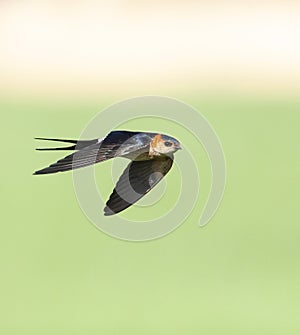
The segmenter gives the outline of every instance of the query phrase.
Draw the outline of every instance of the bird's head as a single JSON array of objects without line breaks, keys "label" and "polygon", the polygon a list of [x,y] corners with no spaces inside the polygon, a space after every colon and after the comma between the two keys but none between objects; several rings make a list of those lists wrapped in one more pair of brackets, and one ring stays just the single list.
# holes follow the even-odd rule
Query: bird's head
[{"label": "bird's head", "polygon": [[172,137],[165,135],[157,134],[153,139],[151,143],[151,148],[154,154],[165,154],[165,155],[173,153],[182,148],[179,141]]}]

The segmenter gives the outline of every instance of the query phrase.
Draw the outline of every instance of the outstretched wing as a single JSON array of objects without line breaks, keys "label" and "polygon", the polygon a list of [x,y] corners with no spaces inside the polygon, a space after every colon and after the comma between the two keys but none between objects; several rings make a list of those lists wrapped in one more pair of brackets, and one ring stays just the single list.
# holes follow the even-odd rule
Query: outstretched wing
[{"label": "outstretched wing", "polygon": [[160,156],[153,159],[142,161],[133,161],[127,166],[116,185],[108,201],[104,210],[104,216],[112,215],[120,212],[134,204],[153,188],[168,172],[172,166],[173,162],[173,156]]},{"label": "outstretched wing", "polygon": [[[69,155],[59,160],[55,163],[51,164],[50,166],[43,169],[39,170],[34,173],[36,175],[43,174],[47,174],[60,172],[67,171],[91,165],[95,163],[102,158],[98,157],[100,149],[101,143],[96,143],[76,152]],[[104,160],[109,158],[103,158]]]},{"label": "outstretched wing", "polygon": [[[136,151],[148,146],[151,140],[151,137],[145,133],[122,131],[113,131],[106,136],[103,140],[79,141],[69,140],[62,140],[50,139],[57,141],[70,142],[75,144],[69,147],[65,147],[66,150],[77,150],[77,151],[59,160],[55,163],[43,169],[37,171],[33,174],[47,174],[61,172],[76,169],[97,163],[118,156],[126,156],[128,153]],[[50,148],[47,150],[57,150],[57,148]],[[58,150],[63,150],[59,148]]]}]

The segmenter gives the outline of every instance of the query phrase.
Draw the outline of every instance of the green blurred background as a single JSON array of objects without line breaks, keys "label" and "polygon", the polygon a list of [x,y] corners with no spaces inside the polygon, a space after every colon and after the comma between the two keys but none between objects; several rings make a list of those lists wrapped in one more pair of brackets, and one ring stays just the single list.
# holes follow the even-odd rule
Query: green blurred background
[{"label": "green blurred background", "polygon": [[[183,4],[166,2],[163,6],[157,3],[117,2],[111,7],[99,2],[44,2],[25,1],[26,5],[14,1],[1,3],[1,37],[6,36],[0,64],[2,74],[0,105],[2,124],[1,208],[0,263],[1,269],[0,334],[183,334],[300,334],[299,203],[299,145],[300,99],[297,95],[299,87],[299,46],[293,45],[291,37],[299,31],[299,24],[294,19],[298,3],[267,1],[249,8],[246,3],[228,2],[227,6],[214,6],[204,2]],[[149,242],[133,243],[111,238],[95,228],[81,212],[74,193],[71,174],[60,174],[43,178],[32,176],[32,172],[59,158],[60,153],[41,153],[34,151],[36,144],[32,137],[41,136],[76,138],[87,123],[99,110],[121,99],[148,94],[168,95],[192,105],[206,117],[215,129],[223,145],[227,163],[227,183],[223,201],[217,213],[207,226],[199,228],[197,223],[206,195],[202,193],[199,206],[182,226],[166,237]],[[165,54],[151,48],[159,42],[159,31],[150,29],[155,22],[159,25],[164,18],[170,39],[170,52],[182,45],[189,46],[187,60],[184,53]],[[209,21],[210,16],[218,19],[219,25],[205,31],[204,47],[216,46],[202,53],[202,44],[194,40],[184,45],[185,36],[202,36],[196,25],[201,18]],[[138,36],[122,35],[112,42],[109,38],[118,36],[113,19],[116,15],[119,30],[141,25],[149,54],[140,50]],[[202,156],[204,164],[202,175],[205,193],[210,185],[204,180],[210,176],[206,158]],[[107,13],[112,14],[105,32],[95,22]],[[187,30],[172,20],[179,13],[190,24]],[[254,32],[249,35],[222,35],[223,27],[231,31]],[[96,167],[99,174],[106,172],[108,165]],[[245,36],[247,41],[240,45],[242,51],[234,53]],[[101,41],[107,55],[101,59]],[[119,54],[109,54],[109,46]],[[197,161],[202,172],[201,155]],[[125,36],[131,51],[125,48]],[[237,20],[233,24],[228,12]],[[169,56],[173,63],[166,67]],[[135,67],[135,51],[139,60]],[[132,208],[130,216],[140,208]],[[247,50],[253,52],[247,59]],[[124,47],[118,50],[118,43]]]}]

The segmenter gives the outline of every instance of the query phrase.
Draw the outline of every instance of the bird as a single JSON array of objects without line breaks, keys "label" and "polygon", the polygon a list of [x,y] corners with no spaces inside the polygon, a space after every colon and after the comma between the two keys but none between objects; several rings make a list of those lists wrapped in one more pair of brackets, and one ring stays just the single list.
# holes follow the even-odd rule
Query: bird
[{"label": "bird", "polygon": [[36,137],[37,140],[62,142],[72,144],[66,147],[44,148],[37,148],[36,150],[44,151],[49,150],[73,150],[74,152],[43,169],[35,171],[33,175],[41,175],[50,174],[72,170],[84,167],[118,157],[123,157],[129,159],[130,161],[117,182],[108,200],[104,209],[104,216],[110,216],[119,213],[133,205],[155,187],[164,177],[172,167],[174,158],[174,153],[178,150],[182,149],[179,141],[171,136],[159,133],[143,132],[137,131],[114,130],[104,137],[90,140],[75,140],[51,138]]}]

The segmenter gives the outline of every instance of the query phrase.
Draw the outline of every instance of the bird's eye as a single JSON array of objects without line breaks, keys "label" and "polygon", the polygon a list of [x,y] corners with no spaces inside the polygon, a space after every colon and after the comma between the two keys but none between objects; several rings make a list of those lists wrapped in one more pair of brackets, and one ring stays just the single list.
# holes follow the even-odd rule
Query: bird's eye
[{"label": "bird's eye", "polygon": [[168,147],[172,146],[172,142],[167,141],[163,143],[165,144],[164,145]]}]

